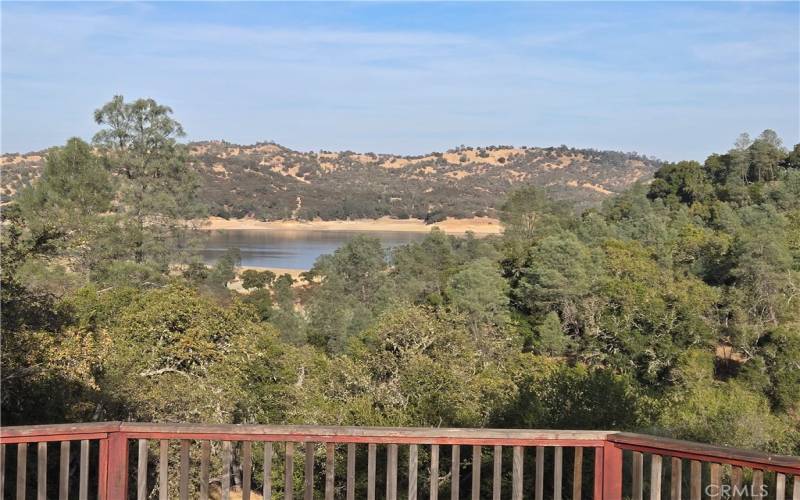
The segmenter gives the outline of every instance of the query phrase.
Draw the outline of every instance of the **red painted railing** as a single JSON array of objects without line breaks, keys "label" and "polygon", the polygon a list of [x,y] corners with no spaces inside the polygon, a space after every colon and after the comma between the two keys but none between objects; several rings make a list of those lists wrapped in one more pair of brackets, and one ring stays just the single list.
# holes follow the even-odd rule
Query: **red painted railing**
[{"label": "red painted railing", "polygon": [[[0,490],[5,498],[54,498],[106,499],[187,498],[228,497],[232,489],[241,488],[241,498],[255,498],[252,486],[256,484],[265,499],[278,493],[287,500],[300,493],[309,500],[316,497],[356,499],[437,498],[442,491],[452,499],[548,498],[643,499],[646,492],[651,500],[664,498],[681,499],[767,498],[800,500],[800,458],[768,454],[636,434],[596,431],[515,430],[231,425],[106,423],[8,427],[0,429]],[[283,477],[273,486],[273,477],[282,469]],[[644,475],[645,458],[649,463],[649,476]],[[299,445],[304,449],[302,454],[294,454]],[[178,471],[170,472],[171,459]],[[294,466],[302,461],[303,473]],[[264,473],[258,481],[252,473]],[[211,477],[212,467],[220,473]]]}]

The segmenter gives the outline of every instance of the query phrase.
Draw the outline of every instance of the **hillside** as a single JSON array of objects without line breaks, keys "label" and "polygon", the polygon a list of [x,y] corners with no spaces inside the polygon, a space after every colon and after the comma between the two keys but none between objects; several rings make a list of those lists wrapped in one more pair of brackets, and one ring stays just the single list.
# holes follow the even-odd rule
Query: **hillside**
[{"label": "hillside", "polygon": [[[321,218],[327,220],[383,217],[434,219],[445,217],[492,216],[494,211],[511,187],[528,184],[546,187],[554,197],[571,201],[578,207],[592,206],[609,195],[620,192],[637,181],[650,179],[660,162],[635,154],[567,148],[537,148],[498,146],[482,148],[463,147],[445,152],[416,156],[345,152],[300,152],[272,143],[241,146],[219,141],[189,143],[190,156],[202,180],[201,197],[207,202],[211,215],[226,217],[254,217],[267,220]],[[5,154],[2,158],[2,181],[0,195],[4,201],[37,176],[43,162],[44,152],[21,155]]]}]

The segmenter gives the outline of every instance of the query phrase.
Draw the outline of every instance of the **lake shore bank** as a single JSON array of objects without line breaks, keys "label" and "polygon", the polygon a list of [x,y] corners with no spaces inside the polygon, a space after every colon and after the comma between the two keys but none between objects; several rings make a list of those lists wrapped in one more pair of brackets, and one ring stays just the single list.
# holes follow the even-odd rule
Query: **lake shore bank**
[{"label": "lake shore bank", "polygon": [[200,230],[271,230],[314,231],[362,231],[405,232],[426,233],[435,227],[449,234],[464,234],[469,231],[477,235],[487,235],[500,234],[503,226],[499,220],[485,217],[478,217],[466,219],[448,219],[438,223],[428,225],[421,219],[396,219],[385,217],[378,219],[364,219],[341,221],[325,221],[321,220],[309,221],[284,220],[278,221],[262,221],[250,218],[234,219],[226,219],[219,217],[209,217],[200,223]]}]

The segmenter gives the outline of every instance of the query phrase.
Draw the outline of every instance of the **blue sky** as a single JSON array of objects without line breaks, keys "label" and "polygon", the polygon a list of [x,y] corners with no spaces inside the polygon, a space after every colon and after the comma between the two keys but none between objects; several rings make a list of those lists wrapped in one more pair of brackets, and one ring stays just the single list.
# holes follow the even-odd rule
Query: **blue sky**
[{"label": "blue sky", "polygon": [[789,145],[800,141],[800,3],[116,3],[2,3],[2,152],[31,151],[62,143],[71,136],[90,138],[96,130],[91,112],[117,93],[129,98],[148,96],[172,107],[191,139],[222,139],[243,144],[270,139],[299,150],[331,149],[415,154],[450,148],[462,144],[565,145],[640,152],[670,160],[703,158],[711,152],[727,150],[741,131],[755,133],[773,127]]}]

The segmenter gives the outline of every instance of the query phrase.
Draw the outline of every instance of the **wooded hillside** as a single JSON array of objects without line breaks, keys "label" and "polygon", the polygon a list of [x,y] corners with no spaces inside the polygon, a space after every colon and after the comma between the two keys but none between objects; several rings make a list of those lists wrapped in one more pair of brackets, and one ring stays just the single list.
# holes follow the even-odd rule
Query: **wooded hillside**
[{"label": "wooded hillside", "polygon": [[[192,167],[201,181],[198,197],[208,206],[209,214],[227,218],[252,217],[264,220],[321,218],[327,220],[391,217],[437,220],[447,217],[497,216],[497,209],[510,189],[524,185],[545,187],[553,198],[571,201],[578,208],[594,206],[609,196],[621,192],[636,182],[650,179],[660,162],[635,154],[561,147],[541,148],[494,146],[483,148],[463,147],[445,152],[419,156],[376,155],[347,152],[300,152],[272,143],[241,146],[223,142],[200,142],[187,145]],[[46,152],[23,155],[3,155],[1,193],[5,201],[39,174]]]}]

